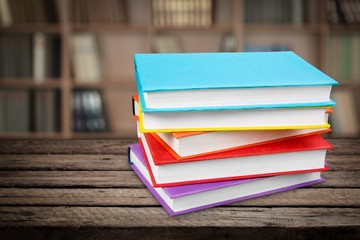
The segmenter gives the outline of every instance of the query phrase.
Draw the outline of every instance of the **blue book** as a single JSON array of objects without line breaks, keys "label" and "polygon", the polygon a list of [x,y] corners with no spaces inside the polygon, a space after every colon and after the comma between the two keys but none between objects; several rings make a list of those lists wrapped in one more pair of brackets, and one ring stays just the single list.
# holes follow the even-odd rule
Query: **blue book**
[{"label": "blue book", "polygon": [[255,52],[233,53],[184,53],[162,54],[134,54],[136,78],[141,105],[143,112],[166,112],[212,110],[235,110],[265,108],[321,107],[335,105],[330,99],[331,86],[339,84],[337,82],[292,52]]}]

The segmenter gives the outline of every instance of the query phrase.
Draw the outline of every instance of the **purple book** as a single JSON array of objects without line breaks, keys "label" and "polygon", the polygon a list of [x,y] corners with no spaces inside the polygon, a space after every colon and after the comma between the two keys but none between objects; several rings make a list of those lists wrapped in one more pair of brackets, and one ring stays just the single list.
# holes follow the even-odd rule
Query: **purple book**
[{"label": "purple book", "polygon": [[171,187],[159,187],[154,188],[151,184],[150,175],[147,168],[141,148],[139,144],[134,144],[129,146],[128,153],[128,157],[132,168],[141,180],[168,213],[169,215],[174,216],[200,210],[244,200],[293,189],[318,183],[325,181],[318,172],[285,175],[269,177],[248,179],[225,181],[195,184]]}]

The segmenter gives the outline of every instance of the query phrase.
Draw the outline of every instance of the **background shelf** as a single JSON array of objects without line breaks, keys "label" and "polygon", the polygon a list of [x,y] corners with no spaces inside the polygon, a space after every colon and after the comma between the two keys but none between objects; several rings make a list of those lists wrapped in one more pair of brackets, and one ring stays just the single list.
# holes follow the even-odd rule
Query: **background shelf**
[{"label": "background shelf", "polygon": [[[179,2],[175,0],[162,0],[179,4],[178,11],[164,12],[167,5],[161,10],[158,0],[115,0],[93,1],[68,0],[56,1],[34,0],[45,4],[42,10],[19,5],[21,1],[2,0],[10,4],[9,12],[13,15],[11,20],[4,15],[0,15],[0,62],[11,62],[16,54],[20,55],[18,64],[29,58],[27,73],[22,77],[11,76],[0,68],[0,112],[2,101],[2,93],[9,91],[28,91],[30,101],[29,108],[31,123],[27,132],[7,132],[2,128],[0,119],[0,139],[15,138],[75,138],[73,139],[136,137],[136,124],[132,116],[131,98],[136,92],[133,62],[133,53],[172,52],[262,51],[292,50],[309,62],[340,82],[340,87],[336,87],[336,92],[346,92],[346,94],[336,93],[339,112],[351,115],[341,118],[335,113],[331,120],[341,122],[328,137],[360,137],[360,120],[359,102],[360,78],[360,62],[360,22],[346,23],[346,16],[338,9],[327,8],[335,1],[321,0],[317,1],[307,0],[272,1],[248,0],[192,0]],[[101,99],[101,115],[107,122],[103,132],[78,132],[73,125],[79,113],[74,110],[74,93],[84,98],[89,95],[99,95]],[[41,91],[56,92],[56,96],[53,115],[44,110],[48,118],[56,116],[58,129],[53,132],[36,132],[34,129],[41,114],[37,109],[43,105],[37,103],[36,96]],[[31,56],[21,54],[23,50],[14,49],[15,54],[9,54],[7,46],[11,43],[6,36],[23,36],[30,45],[28,52]],[[51,42],[53,38],[57,39],[56,52],[42,59],[41,54],[52,52],[47,47],[42,48],[35,44],[38,41]],[[184,2],[210,4],[206,9],[190,12]],[[38,70],[51,69],[55,71],[39,78],[34,75]],[[58,68],[38,67],[45,64],[44,59],[52,60],[49,64]],[[342,131],[349,118],[353,128]],[[20,9],[25,14],[19,15]],[[81,80],[85,75],[87,80]]]}]

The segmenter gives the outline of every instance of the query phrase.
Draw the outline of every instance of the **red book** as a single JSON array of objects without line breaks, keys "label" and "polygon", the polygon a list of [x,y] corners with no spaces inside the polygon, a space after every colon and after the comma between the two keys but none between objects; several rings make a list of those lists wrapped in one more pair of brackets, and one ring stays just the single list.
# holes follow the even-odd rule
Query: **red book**
[{"label": "red book", "polygon": [[326,150],[333,147],[319,135],[314,135],[245,148],[238,149],[180,160],[176,159],[171,153],[150,134],[144,133],[139,133],[140,140],[152,181],[153,186],[157,187],[183,185],[193,183],[209,182],[258,177],[271,176],[285,174],[292,174],[327,170],[325,163]]}]

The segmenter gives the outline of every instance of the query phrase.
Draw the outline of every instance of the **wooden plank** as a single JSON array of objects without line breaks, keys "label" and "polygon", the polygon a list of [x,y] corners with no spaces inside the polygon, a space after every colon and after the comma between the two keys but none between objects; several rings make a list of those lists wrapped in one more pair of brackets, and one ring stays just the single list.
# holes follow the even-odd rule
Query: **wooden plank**
[{"label": "wooden plank", "polygon": [[127,149],[129,144],[135,143],[138,141],[135,139],[120,139],[118,140],[45,140],[0,140],[0,154],[102,154],[127,154]]},{"label": "wooden plank", "polygon": [[[64,170],[85,170],[89,171],[94,170],[104,171],[119,170],[130,170],[127,158],[127,155],[102,154],[90,155],[79,154],[69,155],[61,154],[57,155],[49,154],[50,155],[36,154],[27,155],[23,154],[10,154],[8,155],[1,155],[0,160],[0,170],[6,171],[31,170],[35,171],[53,170],[63,171]],[[326,160],[329,164],[330,171],[360,171],[360,155],[327,155]]]},{"label": "wooden plank", "polygon": [[[0,205],[5,206],[29,205],[32,206],[120,206],[160,206],[156,200],[147,189],[40,189],[32,188],[28,189],[14,188],[0,188]],[[335,207],[360,207],[360,189],[340,189],[324,188],[320,189],[310,188],[303,188],[271,195],[239,202],[229,205],[230,206],[244,206],[263,207],[280,206]]]},{"label": "wooden plank", "polygon": [[332,171],[360,171],[360,155],[327,155],[326,160],[326,161],[329,165],[329,170]]},{"label": "wooden plank", "polygon": [[190,227],[274,227],[296,228],[317,227],[360,227],[360,209],[352,208],[286,208],[282,207],[276,208],[227,207],[220,207],[172,218],[160,207],[146,207],[141,208],[125,207],[19,207],[9,207],[0,207],[0,227],[70,227],[74,228],[83,227]]},{"label": "wooden plank", "polygon": [[125,227],[109,228],[19,228],[15,227],[7,228],[0,228],[0,234],[3,239],[11,240],[28,239],[30,235],[32,239],[59,240],[83,240],[81,239],[94,240],[131,239],[140,239],[144,240],[163,239],[186,240],[197,239],[215,239],[219,240],[242,239],[262,240],[283,239],[299,240],[310,239],[325,239],[330,240],[347,239],[345,240],[359,239],[360,231],[359,227],[318,227],[296,228],[288,228],[274,227],[270,225],[267,227],[257,227],[253,228],[245,227],[209,227],[205,226],[197,227],[139,227],[129,228]]},{"label": "wooden plank", "polygon": [[[137,177],[134,172],[130,171],[24,171],[20,172],[14,171],[0,171],[0,187],[67,187],[106,188],[122,188],[126,187],[139,188],[143,188],[144,186]],[[329,171],[322,174],[326,181],[320,184],[317,184],[316,187],[335,187],[356,188],[360,187],[360,171]]]},{"label": "wooden plank", "polygon": [[107,154],[103,155],[52,155],[53,154],[46,155],[38,154],[30,155],[26,155],[22,154],[20,155],[4,155],[0,156],[0,170],[10,171],[28,170],[38,171],[51,170],[59,170],[63,171],[70,170],[76,171],[81,170],[86,170],[90,171],[92,170],[109,171],[120,170],[118,171],[127,170],[131,170],[131,169],[128,163],[127,155],[111,155]]},{"label": "wooden plank", "polygon": [[333,145],[334,149],[333,149],[328,152],[331,156],[332,154],[339,155],[343,155],[347,154],[352,155],[360,155],[360,139],[328,139],[329,143]]},{"label": "wooden plank", "polygon": [[0,171],[0,187],[74,187],[99,187],[103,188],[116,187],[143,187],[143,185],[132,171],[26,171],[22,172],[10,171]]},{"label": "wooden plank", "polygon": [[[53,140],[49,141],[39,140],[4,140],[0,141],[0,154],[126,154],[128,144],[129,145],[138,141],[135,139],[121,139],[117,140]],[[360,139],[329,139],[329,142],[334,146],[333,150],[329,151],[329,155],[360,155]]]}]

